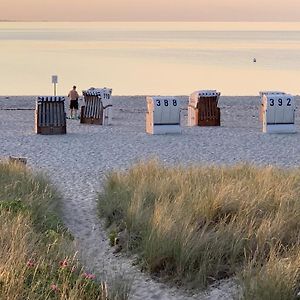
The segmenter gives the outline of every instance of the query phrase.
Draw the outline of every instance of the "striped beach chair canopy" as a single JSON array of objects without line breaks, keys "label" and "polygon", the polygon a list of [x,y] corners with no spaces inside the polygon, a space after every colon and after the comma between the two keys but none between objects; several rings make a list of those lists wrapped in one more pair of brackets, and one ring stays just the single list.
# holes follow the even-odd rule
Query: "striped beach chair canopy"
[{"label": "striped beach chair canopy", "polygon": [[221,93],[215,90],[199,90],[192,93],[189,98],[189,105],[195,107],[195,109],[198,105],[198,102],[206,98],[215,98],[217,104]]},{"label": "striped beach chair canopy", "polygon": [[87,89],[89,90],[84,90],[83,93],[84,95],[91,96],[95,96],[102,97],[106,94],[109,94],[109,96],[111,95],[112,91],[113,90],[105,87],[103,88],[92,88],[94,87]]},{"label": "striped beach chair canopy", "polygon": [[204,97],[213,97],[217,96],[218,97],[220,96],[220,92],[218,92],[215,90],[200,90],[196,92],[199,95],[197,96]]},{"label": "striped beach chair canopy", "polygon": [[38,96],[37,98],[37,102],[58,102],[65,101],[65,97],[61,96]]},{"label": "striped beach chair canopy", "polygon": [[259,94],[262,98],[264,95],[277,95],[286,94],[285,92],[281,91],[260,91]]}]

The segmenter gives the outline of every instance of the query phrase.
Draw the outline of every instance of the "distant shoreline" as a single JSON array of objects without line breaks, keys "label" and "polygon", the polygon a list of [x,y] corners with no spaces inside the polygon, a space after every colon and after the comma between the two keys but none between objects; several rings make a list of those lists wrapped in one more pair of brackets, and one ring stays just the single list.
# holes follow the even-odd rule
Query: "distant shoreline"
[{"label": "distant shoreline", "polygon": [[[132,97],[140,97],[163,96],[182,97],[189,97],[190,94],[175,95],[171,93],[166,93],[162,94],[156,93],[158,94],[134,94],[130,95],[126,94],[120,95],[112,95],[112,97],[127,97],[125,98]],[[0,95],[0,98],[3,99],[7,98],[7,100],[15,98],[19,98],[23,97],[30,98],[35,98],[42,95],[47,96],[53,96],[46,93],[42,94],[34,95]],[[221,97],[237,97],[239,98],[260,97],[258,92],[257,95],[222,95],[221,93]],[[67,95],[63,94],[59,94],[56,96],[65,96],[67,99]],[[294,95],[293,96],[297,97],[300,95]]]},{"label": "distant shoreline", "polygon": [[201,20],[81,20],[77,21],[65,20],[11,20],[7,19],[1,20],[0,18],[0,23],[3,22],[7,22],[14,23],[12,22],[29,23],[42,23],[40,22],[47,23],[241,23],[256,24],[260,23],[267,24],[278,24],[282,23],[289,24],[300,24],[300,20],[296,21],[290,21],[292,20],[284,21],[266,21],[262,20],[258,21],[252,21],[248,20],[244,21],[238,20],[226,20],[228,21],[222,20],[224,21],[217,20],[213,21]]}]

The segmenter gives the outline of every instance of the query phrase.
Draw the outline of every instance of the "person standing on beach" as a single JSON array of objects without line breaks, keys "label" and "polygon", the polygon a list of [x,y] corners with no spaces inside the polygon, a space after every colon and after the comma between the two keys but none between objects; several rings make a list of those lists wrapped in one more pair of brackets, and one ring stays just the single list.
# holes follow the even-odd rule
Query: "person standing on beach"
[{"label": "person standing on beach", "polygon": [[69,105],[70,111],[70,118],[73,119],[77,119],[78,117],[78,103],[79,95],[77,91],[76,90],[76,86],[74,85],[72,90],[68,93],[68,97],[70,100],[70,107]]}]

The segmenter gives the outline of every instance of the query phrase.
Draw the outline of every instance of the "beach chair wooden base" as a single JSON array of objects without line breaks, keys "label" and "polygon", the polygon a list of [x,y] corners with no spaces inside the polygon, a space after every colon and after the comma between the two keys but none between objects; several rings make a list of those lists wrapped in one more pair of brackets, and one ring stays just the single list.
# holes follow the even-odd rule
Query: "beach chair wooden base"
[{"label": "beach chair wooden base", "polygon": [[180,134],[181,132],[181,128],[180,124],[162,124],[164,125],[158,124],[153,124],[153,114],[151,114],[147,112],[146,115],[146,132],[149,134],[157,135],[168,134]]},{"label": "beach chair wooden base", "polygon": [[56,127],[48,126],[46,127],[38,127],[36,128],[36,132],[37,134],[48,135],[65,134],[66,134],[66,126],[60,126]]},{"label": "beach chair wooden base", "polygon": [[198,125],[201,126],[220,126],[220,108],[216,108],[216,110],[213,115],[208,116],[204,117],[202,112],[199,108],[198,117]]},{"label": "beach chair wooden base", "polygon": [[274,134],[287,133],[296,133],[296,131],[295,124],[265,124],[264,122],[263,127],[263,132],[266,133]]},{"label": "beach chair wooden base", "polygon": [[188,118],[188,126],[220,126],[220,108],[216,108],[216,111],[212,114],[208,116],[200,110],[192,107],[189,107],[188,110],[189,115]]},{"label": "beach chair wooden base", "polygon": [[94,117],[87,117],[86,114],[86,110],[85,112],[86,106],[82,106],[81,108],[80,123],[83,124],[100,125],[104,124],[102,119],[103,113],[100,113],[98,118]]}]

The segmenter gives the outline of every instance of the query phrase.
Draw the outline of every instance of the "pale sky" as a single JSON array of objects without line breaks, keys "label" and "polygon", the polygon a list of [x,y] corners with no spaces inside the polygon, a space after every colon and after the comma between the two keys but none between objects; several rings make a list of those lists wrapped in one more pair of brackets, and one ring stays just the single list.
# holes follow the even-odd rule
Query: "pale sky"
[{"label": "pale sky", "polygon": [[300,21],[300,0],[0,0],[0,20],[22,20],[27,21],[31,20],[36,21],[42,20],[57,21],[165,21],[270,21]]}]

